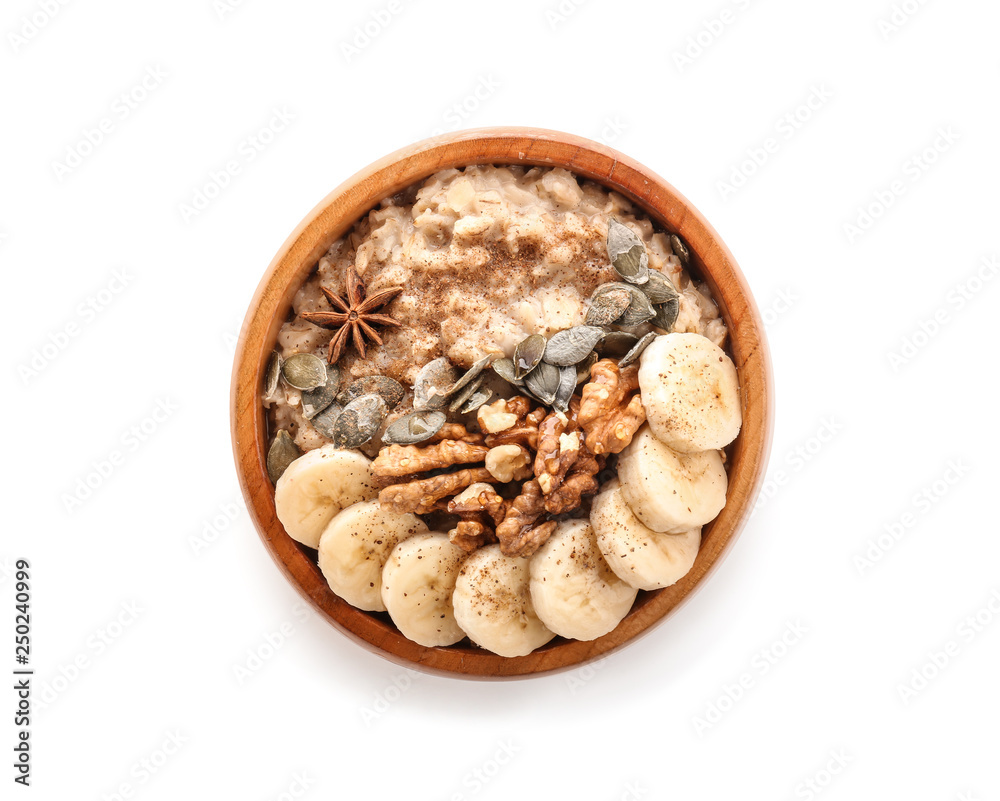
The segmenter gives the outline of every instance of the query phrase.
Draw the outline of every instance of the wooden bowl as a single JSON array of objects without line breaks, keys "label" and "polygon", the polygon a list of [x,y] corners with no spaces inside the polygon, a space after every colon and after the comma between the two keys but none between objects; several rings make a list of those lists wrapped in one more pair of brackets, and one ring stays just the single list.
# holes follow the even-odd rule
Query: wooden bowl
[{"label": "wooden bowl", "polygon": [[[389,660],[411,668],[466,678],[510,678],[549,673],[581,665],[627,644],[663,620],[700,585],[728,551],[748,519],[764,475],[772,433],[772,378],[762,322],[745,280],[726,246],[700,213],[668,183],[647,168],[608,147],[570,134],[531,128],[492,128],[459,132],[423,141],[387,156],[348,179],[310,212],[281,248],[264,275],[244,321],[236,353],[232,389],[231,423],[236,467],[250,515],[271,556],[297,590],[336,628]],[[328,248],[383,199],[444,169],[476,164],[559,166],[616,191],[640,206],[653,221],[686,240],[692,255],[691,272],[708,282],[730,332],[730,351],[739,372],[743,407],[743,430],[729,449],[727,504],[719,516],[704,528],[701,548],[692,570],[677,584],[655,592],[640,592],[632,610],[614,631],[592,642],[557,639],[526,657],[504,658],[465,643],[443,648],[422,647],[400,635],[387,616],[359,611],[332,593],[314,560],[314,553],[290,539],[276,517],[273,487],[266,472],[267,425],[260,397],[264,370],[294,296]]]}]

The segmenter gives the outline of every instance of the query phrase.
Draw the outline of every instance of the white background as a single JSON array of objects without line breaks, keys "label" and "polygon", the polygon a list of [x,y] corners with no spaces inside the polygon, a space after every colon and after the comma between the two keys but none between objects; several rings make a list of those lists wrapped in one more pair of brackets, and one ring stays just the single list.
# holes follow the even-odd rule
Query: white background
[{"label": "white background", "polygon": [[[31,559],[35,685],[32,787],[10,798],[393,798],[815,798],[1000,799],[997,757],[1000,538],[983,500],[996,494],[996,378],[997,254],[999,6],[986,0],[929,1],[879,2],[804,3],[782,0],[643,3],[628,1],[470,3],[463,0],[345,3],[188,0],[161,4],[9,0],[1,11],[0,254],[4,277],[5,519],[0,550],[3,670],[13,668],[14,559]],[[230,452],[228,395],[235,336],[267,263],[302,217],[339,182],[380,156],[438,131],[501,124],[540,125],[606,141],[665,176],[708,217],[737,257],[767,320],[777,385],[776,431],[765,498],[726,562],[691,601],[657,630],[590,670],[510,683],[479,683],[410,674],[356,646],[302,606],[259,542],[240,499]],[[3,784],[11,787],[14,693],[4,691]],[[219,192],[206,186],[233,160],[240,171]],[[184,214],[202,190],[214,196],[198,214]],[[98,488],[69,502],[88,478]]]}]

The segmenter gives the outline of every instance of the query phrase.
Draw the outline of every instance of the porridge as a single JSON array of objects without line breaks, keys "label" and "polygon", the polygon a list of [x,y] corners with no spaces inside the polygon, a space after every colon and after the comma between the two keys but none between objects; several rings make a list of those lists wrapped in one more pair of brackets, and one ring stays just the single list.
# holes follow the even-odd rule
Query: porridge
[{"label": "porridge", "polygon": [[740,431],[741,410],[736,368],[724,350],[727,330],[708,289],[688,273],[689,254],[682,239],[658,229],[622,196],[561,169],[479,166],[444,171],[383,202],[329,249],[294,298],[291,316],[281,328],[262,394],[273,436],[267,458],[278,518],[291,538],[314,550],[322,573],[337,595],[360,610],[388,613],[402,634],[423,646],[448,646],[465,638],[501,656],[524,656],[557,636],[590,640],[612,631],[630,610],[638,592],[670,586],[688,573],[699,551],[702,527],[717,516],[726,502],[725,448]]}]

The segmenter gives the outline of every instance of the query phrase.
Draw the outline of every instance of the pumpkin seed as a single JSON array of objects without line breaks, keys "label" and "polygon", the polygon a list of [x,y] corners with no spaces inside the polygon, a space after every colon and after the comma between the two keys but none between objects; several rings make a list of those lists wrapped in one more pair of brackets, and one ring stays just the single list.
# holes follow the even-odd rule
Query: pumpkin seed
[{"label": "pumpkin seed", "polygon": [[516,378],[514,364],[512,360],[507,358],[502,358],[494,361],[491,365],[493,369],[502,379],[515,386],[521,388],[524,384],[523,380]]},{"label": "pumpkin seed", "polygon": [[527,337],[518,344],[515,350],[513,361],[515,372],[515,378],[522,379],[535,369],[542,359],[547,345],[545,337],[535,334]]},{"label": "pumpkin seed", "polygon": [[648,256],[644,243],[634,232],[615,218],[610,218],[608,227],[607,250],[610,259],[615,269],[624,280],[633,284],[644,284],[648,279]]},{"label": "pumpkin seed", "polygon": [[617,288],[611,283],[611,288],[600,294],[596,290],[591,297],[591,305],[588,310],[585,322],[587,326],[603,326],[610,325],[620,318],[628,308],[631,302],[631,294],[627,289]]},{"label": "pumpkin seed", "polygon": [[597,353],[592,353],[584,361],[575,366],[577,376],[576,381],[577,385],[590,379],[591,371],[592,366],[598,361],[599,357]]},{"label": "pumpkin seed", "polygon": [[451,396],[452,400],[449,406],[449,411],[455,412],[466,403],[480,387],[484,381],[484,376],[479,376],[456,394]]},{"label": "pumpkin seed", "polygon": [[560,372],[559,368],[546,362],[540,362],[537,366],[525,379],[526,388],[539,400],[546,405],[552,405],[560,384]]},{"label": "pumpkin seed", "polygon": [[678,297],[678,292],[670,279],[660,272],[652,269],[649,274],[649,281],[641,286],[641,289],[653,305],[666,303]]},{"label": "pumpkin seed", "polygon": [[459,377],[455,369],[445,357],[441,357],[430,362],[423,367],[418,374],[414,386],[414,409],[418,411],[442,408],[446,403],[450,392]]},{"label": "pumpkin seed", "polygon": [[402,416],[387,427],[382,438],[383,443],[387,444],[410,445],[427,440],[439,431],[447,420],[447,415],[440,411],[416,411]]},{"label": "pumpkin seed", "polygon": [[656,327],[668,332],[671,330],[676,321],[679,314],[680,301],[679,296],[666,303],[661,304],[654,307],[656,314],[650,322]]},{"label": "pumpkin seed", "polygon": [[328,439],[332,439],[335,424],[344,409],[336,402],[330,404],[327,408],[312,418],[309,422],[321,435]]},{"label": "pumpkin seed", "polygon": [[340,369],[334,365],[327,365],[327,380],[323,385],[312,390],[306,390],[302,392],[302,405],[303,415],[308,421],[323,411],[335,400],[340,382]]},{"label": "pumpkin seed", "polygon": [[326,363],[314,354],[304,353],[296,353],[286,359],[281,368],[282,376],[289,385],[300,390],[310,390],[325,384],[327,377]]},{"label": "pumpkin seed", "polygon": [[564,413],[568,410],[569,404],[577,385],[577,370],[575,366],[565,366],[560,369],[559,383],[552,406],[556,410]]},{"label": "pumpkin seed", "polygon": [[301,452],[288,432],[284,430],[279,430],[269,449],[267,457],[267,471],[272,482],[276,484],[290,464],[300,456]]},{"label": "pumpkin seed", "polygon": [[656,313],[649,299],[643,292],[636,288],[633,288],[631,301],[630,305],[624,314],[616,321],[616,325],[624,327],[633,327],[639,325],[652,319]]},{"label": "pumpkin seed", "polygon": [[625,332],[618,331],[608,333],[598,347],[598,353],[603,357],[620,358],[628,353],[640,339],[633,334]]},{"label": "pumpkin seed", "polygon": [[631,348],[626,355],[622,357],[618,363],[618,368],[623,368],[634,362],[658,335],[654,332],[650,332],[644,336]]},{"label": "pumpkin seed", "polygon": [[493,392],[490,388],[481,388],[474,393],[466,404],[461,408],[460,412],[464,414],[472,412],[476,410],[488,401],[493,396]]},{"label": "pumpkin seed", "polygon": [[400,383],[388,377],[380,375],[375,375],[361,378],[353,382],[342,392],[337,397],[337,402],[344,406],[349,404],[358,397],[368,394],[375,394],[381,396],[390,410],[401,402],[406,392]]},{"label": "pumpkin seed", "polygon": [[387,404],[381,396],[376,394],[364,394],[352,401],[343,409],[334,426],[332,439],[335,446],[342,449],[356,448],[372,439],[381,426],[388,412]]},{"label": "pumpkin seed", "polygon": [[448,393],[453,394],[466,386],[480,375],[487,365],[488,366],[492,358],[491,356],[487,356],[474,363],[462,377],[457,380]]},{"label": "pumpkin seed", "polygon": [[670,237],[670,242],[673,253],[678,256],[682,264],[688,264],[690,260],[690,253],[688,248],[682,239],[677,234],[672,234]]},{"label": "pumpkin seed", "polygon": [[274,351],[271,355],[265,372],[264,389],[264,399],[268,400],[273,398],[277,390],[283,360],[278,352]]},{"label": "pumpkin seed", "polygon": [[561,367],[576,364],[585,359],[606,333],[602,328],[586,325],[572,327],[556,333],[548,340],[544,354],[545,361],[552,365]]}]

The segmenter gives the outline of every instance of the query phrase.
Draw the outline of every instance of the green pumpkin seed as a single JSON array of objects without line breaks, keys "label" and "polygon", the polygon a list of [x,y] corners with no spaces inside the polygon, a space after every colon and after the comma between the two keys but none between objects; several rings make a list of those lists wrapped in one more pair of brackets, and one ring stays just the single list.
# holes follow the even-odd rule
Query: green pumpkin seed
[{"label": "green pumpkin seed", "polygon": [[670,332],[676,321],[679,314],[680,301],[679,296],[666,303],[654,307],[656,313],[653,319],[650,321],[652,325],[666,332]]},{"label": "green pumpkin seed", "polygon": [[495,373],[509,383],[517,387],[523,387],[524,382],[516,377],[515,372],[514,364],[512,360],[507,358],[502,358],[494,361],[491,366]]},{"label": "green pumpkin seed", "polygon": [[341,405],[346,406],[357,398],[367,394],[375,394],[381,396],[390,410],[401,402],[406,392],[400,383],[388,377],[380,375],[376,375],[361,378],[351,383],[336,399]]},{"label": "green pumpkin seed", "polygon": [[546,405],[552,405],[560,384],[560,369],[546,362],[540,362],[537,366],[525,379],[526,388],[539,400]]},{"label": "green pumpkin seed", "polygon": [[274,351],[271,355],[265,372],[264,387],[264,400],[270,400],[275,396],[277,389],[283,360],[278,352]]},{"label": "green pumpkin seed", "polygon": [[484,380],[484,376],[479,376],[457,393],[451,396],[451,402],[449,406],[449,411],[455,412],[464,405],[481,386]]},{"label": "green pumpkin seed", "polygon": [[614,284],[609,284],[609,289],[599,294],[596,290],[591,297],[591,305],[588,310],[585,322],[587,326],[604,326],[611,325],[621,317],[628,308],[631,302],[631,294],[627,289],[616,288]]},{"label": "green pumpkin seed", "polygon": [[423,367],[418,374],[414,386],[414,409],[418,411],[438,409],[446,405],[450,393],[459,376],[456,370],[444,356],[430,362]]},{"label": "green pumpkin seed", "polygon": [[304,353],[296,353],[286,359],[281,368],[282,376],[289,385],[300,390],[310,390],[325,384],[327,377],[327,370],[326,363],[314,354]]},{"label": "green pumpkin seed", "polygon": [[356,448],[372,439],[379,429],[388,413],[388,407],[383,398],[376,394],[367,394],[359,397],[344,407],[334,426],[332,439],[335,446],[342,449]]},{"label": "green pumpkin seed", "polygon": [[385,444],[409,445],[427,440],[439,431],[447,421],[447,415],[440,411],[415,411],[401,417],[387,427],[382,439]]},{"label": "green pumpkin seed", "polygon": [[585,359],[605,335],[605,331],[601,328],[587,325],[573,327],[556,333],[548,340],[544,354],[545,361],[552,365],[560,367],[574,365]]},{"label": "green pumpkin seed", "polygon": [[309,422],[321,435],[328,439],[332,439],[335,425],[337,420],[344,409],[338,403],[334,402],[321,412],[312,418]]},{"label": "green pumpkin seed", "polygon": [[618,331],[609,333],[600,344],[598,348],[598,353],[603,357],[616,358],[620,358],[627,354],[640,339],[633,334],[625,332]]},{"label": "green pumpkin seed", "polygon": [[622,357],[618,363],[618,368],[623,368],[632,363],[641,356],[642,352],[647,348],[658,335],[654,332],[650,332],[644,336],[631,348],[626,355]]},{"label": "green pumpkin seed", "polygon": [[476,410],[487,402],[494,395],[491,389],[481,387],[474,393],[466,404],[461,408],[460,412],[464,414],[472,412]]},{"label": "green pumpkin seed", "polygon": [[687,265],[690,261],[690,253],[688,248],[682,239],[677,234],[670,234],[670,242],[673,253],[680,259],[681,263]]},{"label": "green pumpkin seed", "polygon": [[615,218],[610,218],[608,228],[607,251],[612,264],[620,276],[626,281],[633,284],[644,284],[648,279],[648,256],[644,243],[634,232]]},{"label": "green pumpkin seed", "polygon": [[666,303],[678,297],[678,292],[669,278],[660,272],[652,269],[649,274],[649,281],[641,286],[641,289],[653,305]]},{"label": "green pumpkin seed", "polygon": [[269,449],[267,457],[267,471],[272,482],[276,484],[279,479],[291,463],[301,456],[301,452],[288,432],[284,430],[279,430]]},{"label": "green pumpkin seed", "polygon": [[577,370],[575,366],[565,366],[560,369],[560,373],[559,382],[552,406],[556,410],[564,413],[568,410],[570,401],[575,391],[577,384]]},{"label": "green pumpkin seed", "polygon": [[522,379],[535,369],[542,359],[547,345],[545,337],[535,334],[527,337],[516,347],[513,359],[515,371],[515,378]]},{"label": "green pumpkin seed", "polygon": [[456,381],[449,391],[449,395],[452,395],[465,387],[478,377],[493,358],[492,356],[487,356],[474,363],[464,375]]},{"label": "green pumpkin seed", "polygon": [[[592,366],[600,359],[597,353],[592,353],[587,359],[575,366],[576,372],[576,381],[577,385],[590,379]],[[613,334],[618,332],[612,332],[609,336]]]},{"label": "green pumpkin seed", "polygon": [[656,313],[649,299],[643,292],[636,288],[633,288],[631,302],[629,307],[623,315],[616,321],[616,325],[623,327],[633,327],[639,325],[652,319]]},{"label": "green pumpkin seed", "polygon": [[323,385],[312,390],[306,390],[302,392],[302,404],[303,416],[309,421],[330,406],[336,397],[340,382],[340,369],[333,365],[327,365],[327,380]]}]

